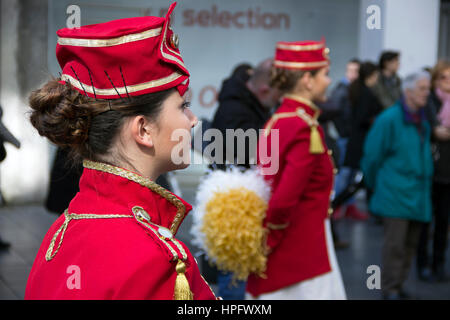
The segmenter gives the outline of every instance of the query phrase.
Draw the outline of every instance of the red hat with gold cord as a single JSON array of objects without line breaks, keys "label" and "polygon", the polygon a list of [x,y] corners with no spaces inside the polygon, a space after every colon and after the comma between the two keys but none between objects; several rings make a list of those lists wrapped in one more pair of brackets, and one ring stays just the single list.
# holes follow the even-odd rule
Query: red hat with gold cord
[{"label": "red hat with gold cord", "polygon": [[321,68],[329,65],[329,48],[326,47],[324,38],[322,41],[310,41],[288,42],[278,42],[276,46],[276,50],[274,64],[275,67],[284,69],[303,70],[312,70]]},{"label": "red hat with gold cord", "polygon": [[106,99],[116,99],[147,94],[176,87],[182,97],[189,86],[189,73],[184,63],[178,48],[178,37],[170,27],[171,14],[177,3],[173,2],[164,18],[149,16],[120,19],[104,23],[89,25],[78,28],[65,28],[57,31],[58,39],[56,50],[56,55],[62,70],[61,83],[69,82],[71,86],[82,94],[93,98]]}]

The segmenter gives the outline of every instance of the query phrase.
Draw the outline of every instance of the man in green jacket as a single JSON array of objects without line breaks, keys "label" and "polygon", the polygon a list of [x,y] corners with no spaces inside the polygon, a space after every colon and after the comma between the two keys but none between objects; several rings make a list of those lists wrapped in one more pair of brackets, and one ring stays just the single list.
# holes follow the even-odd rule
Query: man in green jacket
[{"label": "man in green jacket", "polygon": [[408,298],[401,288],[408,275],[412,259],[417,247],[420,231],[420,222],[428,222],[431,218],[431,188],[433,168],[433,163],[430,142],[430,127],[425,118],[423,108],[426,104],[430,88],[429,74],[421,71],[405,78],[402,87],[403,95],[397,103],[380,114],[374,123],[366,138],[361,166],[365,179],[366,184],[373,192],[369,205],[370,210],[373,214],[383,217],[384,227],[384,234],[382,254],[382,291],[384,299],[397,299]]},{"label": "man in green jacket", "polygon": [[374,93],[382,105],[384,109],[385,109],[395,104],[399,99],[402,93],[401,80],[397,74],[400,64],[400,53],[393,51],[384,51],[381,55],[379,61],[380,75],[376,84],[372,89]]}]

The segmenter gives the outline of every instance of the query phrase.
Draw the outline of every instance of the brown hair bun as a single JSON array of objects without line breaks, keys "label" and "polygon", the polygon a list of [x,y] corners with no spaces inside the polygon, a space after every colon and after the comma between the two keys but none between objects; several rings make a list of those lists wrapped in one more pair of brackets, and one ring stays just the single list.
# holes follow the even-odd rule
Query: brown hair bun
[{"label": "brown hair bun", "polygon": [[68,84],[65,85],[58,82],[58,79],[52,79],[41,88],[32,92],[29,97],[29,104],[32,109],[30,120],[32,124],[38,131],[41,136],[45,136],[52,142],[61,147],[70,147],[85,155],[87,150],[83,150],[89,135],[90,124],[92,117],[95,112],[95,108],[89,103],[91,99],[82,95],[77,91],[72,89]]}]

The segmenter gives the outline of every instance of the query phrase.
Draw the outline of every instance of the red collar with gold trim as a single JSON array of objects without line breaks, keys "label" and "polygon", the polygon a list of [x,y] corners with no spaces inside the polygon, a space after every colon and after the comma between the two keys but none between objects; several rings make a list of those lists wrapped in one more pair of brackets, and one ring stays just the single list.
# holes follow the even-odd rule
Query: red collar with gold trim
[{"label": "red collar with gold trim", "polygon": [[307,114],[314,118],[316,120],[317,120],[321,112],[321,110],[311,101],[305,98],[301,97],[297,95],[285,95],[283,98],[283,106],[294,111],[298,108],[300,107],[305,110]]},{"label": "red collar with gold trim", "polygon": [[69,213],[121,214],[132,214],[132,208],[138,206],[144,209],[149,215],[152,223],[167,228],[175,235],[188,212],[192,210],[192,206],[179,197],[170,192],[149,179],[125,169],[102,163],[84,160],[83,164],[85,168],[79,183],[80,190],[71,202],[68,209]]}]

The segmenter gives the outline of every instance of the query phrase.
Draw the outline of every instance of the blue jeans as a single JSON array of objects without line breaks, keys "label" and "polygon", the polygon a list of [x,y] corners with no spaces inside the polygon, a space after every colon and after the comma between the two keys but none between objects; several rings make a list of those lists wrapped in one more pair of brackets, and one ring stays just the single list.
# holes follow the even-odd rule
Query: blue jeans
[{"label": "blue jeans", "polygon": [[[338,164],[340,169],[338,173],[335,178],[335,184],[334,188],[337,196],[338,195],[345,190],[350,183],[355,174],[355,170],[349,167],[344,167],[343,165],[346,153],[348,138],[339,138],[337,141],[337,145],[339,149],[339,155],[340,155]],[[354,196],[345,203],[348,205],[354,203]]]},{"label": "blue jeans", "polygon": [[232,284],[232,278],[233,274],[229,272],[223,272],[219,271],[217,278],[218,288],[219,292],[219,296],[224,300],[245,300],[246,285],[246,281],[236,280],[236,284]]}]

